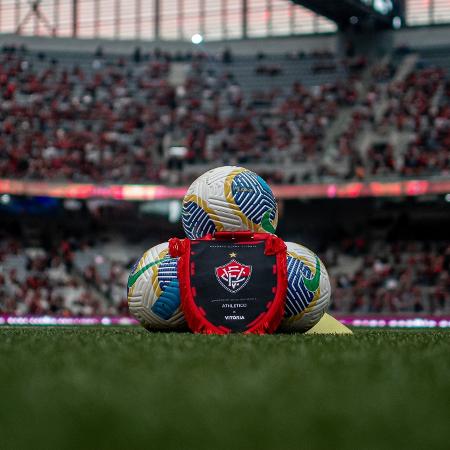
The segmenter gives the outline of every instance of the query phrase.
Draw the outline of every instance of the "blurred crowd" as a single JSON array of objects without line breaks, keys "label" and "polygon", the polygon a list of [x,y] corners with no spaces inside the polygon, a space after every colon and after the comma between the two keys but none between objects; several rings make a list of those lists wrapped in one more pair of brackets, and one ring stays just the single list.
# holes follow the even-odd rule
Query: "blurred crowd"
[{"label": "blurred crowd", "polygon": [[97,272],[94,261],[83,270],[76,264],[77,256],[86,252],[87,244],[77,244],[74,239],[61,240],[48,246],[44,245],[25,247],[17,239],[9,238],[0,242],[0,314],[29,315],[76,316],[109,315],[126,315],[128,310],[125,291],[127,272],[125,268],[116,264],[109,264],[107,276],[100,277]]},{"label": "blurred crowd", "polygon": [[175,87],[168,80],[172,59],[165,53],[159,52],[143,63],[123,59],[113,62],[97,57],[89,68],[78,66],[70,67],[43,56],[37,61],[29,59],[27,53],[7,52],[0,57],[0,144],[4,150],[0,158],[0,177],[106,182],[124,181],[133,182],[169,182],[182,165],[220,161],[224,164],[242,164],[254,162],[302,161],[320,156],[322,151],[321,142],[328,126],[335,116],[339,107],[353,104],[356,93],[352,83],[342,82],[311,88],[296,83],[286,91],[278,89],[246,95],[230,71],[213,69],[202,54],[189,57],[189,69],[182,84]]},{"label": "blurred crowd", "polygon": [[[373,74],[373,78],[377,81],[370,86],[365,95],[354,107],[346,130],[338,137],[337,146],[339,155],[338,160],[347,160],[349,164],[349,171],[345,178],[358,178],[391,176],[417,177],[435,175],[448,175],[450,171],[450,81],[446,80],[446,75],[441,68],[419,68],[414,70],[401,80],[390,80],[393,74],[392,65],[381,65]],[[372,142],[365,153],[362,149],[364,145],[364,137],[373,135]]]},{"label": "blurred crowd", "polygon": [[[8,48],[0,57],[0,177],[33,179],[108,182],[147,182],[184,183],[182,167],[194,164],[240,164],[263,163],[287,166],[309,162],[319,168],[315,176],[358,178],[385,176],[412,176],[448,173],[450,165],[450,85],[441,69],[415,69],[402,81],[393,80],[394,68],[388,64],[374,68],[371,75],[372,83],[361,98],[357,73],[367,66],[363,57],[345,63],[347,76],[321,86],[305,86],[299,80],[289,87],[245,92],[231,70],[234,55],[225,50],[218,65],[210,64],[211,56],[203,54],[170,54],[159,51],[144,56],[137,50],[132,58],[105,59],[102,51],[78,65],[63,63],[42,53],[32,55],[24,49]],[[326,133],[342,108],[351,110],[351,120],[347,129],[337,137],[338,158],[349,161],[349,170],[344,174],[334,170],[335,164],[322,164]],[[409,133],[407,149],[400,153],[390,139],[372,145],[366,155],[361,152],[359,138],[362,130],[369,129],[381,137],[393,130],[397,133]],[[283,72],[283,66],[259,57],[249,61],[259,75],[278,76]],[[312,71],[330,70],[321,65],[338,64],[334,54],[308,56],[317,59]],[[180,84],[171,82],[174,65],[181,62],[188,67]],[[274,172],[269,182],[296,182]]]},{"label": "blurred crowd", "polygon": [[368,242],[362,238],[345,240],[341,245],[330,247],[324,254],[325,263],[332,275],[332,310],[341,313],[386,313],[405,313],[450,314],[450,245],[446,242],[409,241],[390,243],[383,241]]},{"label": "blurred crowd", "polygon": [[[16,239],[9,238],[3,240],[0,246],[0,314],[69,316],[116,315],[128,315],[126,292],[127,278],[131,264],[108,260],[97,245],[75,239],[64,239],[50,245],[29,246],[25,247]],[[392,243],[378,241],[368,242],[363,239],[350,239],[338,245],[332,245],[321,255],[331,277],[332,289],[331,311],[345,314],[398,313],[450,314],[450,244],[442,242],[417,242],[413,241]]]}]

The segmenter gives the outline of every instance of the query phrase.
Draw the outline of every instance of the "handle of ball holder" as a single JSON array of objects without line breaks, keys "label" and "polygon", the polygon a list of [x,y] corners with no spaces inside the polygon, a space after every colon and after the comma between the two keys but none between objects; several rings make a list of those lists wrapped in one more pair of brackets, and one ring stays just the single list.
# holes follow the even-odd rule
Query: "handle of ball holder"
[{"label": "handle of ball holder", "polygon": [[213,238],[219,240],[233,240],[238,241],[245,240],[254,239],[254,233],[251,231],[217,231],[213,234]]}]

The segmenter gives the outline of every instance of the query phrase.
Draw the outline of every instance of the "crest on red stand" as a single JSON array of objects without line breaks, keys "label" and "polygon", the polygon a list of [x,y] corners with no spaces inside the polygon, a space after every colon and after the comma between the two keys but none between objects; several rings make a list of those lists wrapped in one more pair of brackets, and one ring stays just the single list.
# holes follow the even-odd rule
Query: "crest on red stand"
[{"label": "crest on red stand", "polygon": [[239,333],[250,333],[261,334],[274,332],[281,321],[284,313],[287,286],[286,245],[279,237],[266,233],[238,232],[218,232],[201,239],[192,240],[186,239],[180,240],[175,238],[169,241],[169,252],[172,257],[179,257],[178,266],[178,277],[180,285],[181,303],[186,320],[192,331],[199,333],[216,334]]},{"label": "crest on red stand", "polygon": [[232,293],[235,293],[242,289],[249,281],[252,273],[252,266],[239,263],[239,262],[234,259],[222,266],[216,267],[215,270],[216,277],[221,286],[228,291]]}]

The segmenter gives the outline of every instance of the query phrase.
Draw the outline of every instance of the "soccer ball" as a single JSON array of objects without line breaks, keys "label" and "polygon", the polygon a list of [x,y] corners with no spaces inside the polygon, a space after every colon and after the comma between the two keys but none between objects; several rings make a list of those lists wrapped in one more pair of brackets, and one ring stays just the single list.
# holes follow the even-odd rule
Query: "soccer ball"
[{"label": "soccer ball", "polygon": [[248,230],[256,232],[267,232],[274,233],[278,222],[278,213],[275,198],[269,186],[263,179],[253,172],[241,167],[225,166],[210,170],[195,180],[189,188],[183,200],[182,215],[182,223],[186,236],[191,239],[201,238],[215,231],[231,231]]},{"label": "soccer ball", "polygon": [[165,242],[149,249],[144,254],[135,264],[128,279],[127,290],[128,303],[131,314],[147,329],[173,329],[182,328],[185,323],[184,316],[180,307],[180,296],[177,269],[178,258],[172,258],[168,253],[169,244]]},{"label": "soccer ball", "polygon": [[313,252],[302,245],[290,242],[286,242],[288,255],[287,256],[288,285],[284,319],[281,324],[279,330],[287,332],[304,332],[316,325],[322,317],[328,308],[331,296],[331,288],[328,274],[324,265],[320,259]]}]

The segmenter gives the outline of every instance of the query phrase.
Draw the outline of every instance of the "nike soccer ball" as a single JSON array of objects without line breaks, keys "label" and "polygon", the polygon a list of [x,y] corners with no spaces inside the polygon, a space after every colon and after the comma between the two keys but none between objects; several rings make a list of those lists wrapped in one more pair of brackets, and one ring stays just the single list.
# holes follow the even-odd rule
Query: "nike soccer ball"
[{"label": "nike soccer ball", "polygon": [[172,258],[168,253],[168,242],[153,247],[144,253],[134,266],[128,279],[127,292],[129,309],[132,315],[147,329],[171,329],[182,328],[185,323],[184,316],[180,307],[180,296],[177,269],[178,258]]},{"label": "nike soccer ball", "polygon": [[331,288],[328,274],[323,263],[313,252],[302,245],[290,242],[286,242],[288,255],[287,256],[288,285],[284,319],[280,327],[280,331],[293,332],[291,331],[304,332],[316,325],[327,310],[330,302],[331,294]]},{"label": "nike soccer ball", "polygon": [[185,233],[191,239],[201,238],[215,231],[231,231],[248,230],[256,232],[267,232],[274,233],[277,225],[278,217],[277,205],[273,194],[267,183],[255,173],[241,167],[223,166],[207,172],[194,181],[188,190],[183,200],[182,217],[182,222]]}]

